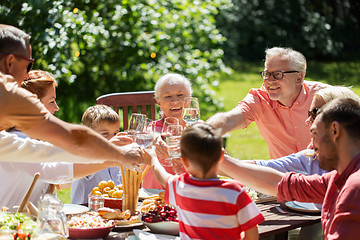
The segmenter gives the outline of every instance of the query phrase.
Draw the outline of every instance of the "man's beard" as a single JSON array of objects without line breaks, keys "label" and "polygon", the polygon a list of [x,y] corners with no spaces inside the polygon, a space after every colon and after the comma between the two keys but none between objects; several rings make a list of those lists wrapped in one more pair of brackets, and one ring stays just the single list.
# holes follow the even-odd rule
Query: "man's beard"
[{"label": "man's beard", "polygon": [[331,141],[329,134],[326,134],[321,141],[323,146],[326,146],[326,150],[324,152],[324,149],[320,152],[325,153],[327,154],[325,156],[324,154],[318,155],[320,169],[321,168],[325,170],[331,171],[337,168],[337,167],[339,160],[337,148],[335,144]]}]

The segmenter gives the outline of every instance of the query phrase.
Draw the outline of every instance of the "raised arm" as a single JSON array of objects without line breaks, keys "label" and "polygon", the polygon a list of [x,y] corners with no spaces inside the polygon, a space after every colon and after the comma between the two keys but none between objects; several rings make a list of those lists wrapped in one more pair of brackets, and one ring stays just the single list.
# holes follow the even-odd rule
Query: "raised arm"
[{"label": "raised arm", "polygon": [[82,163],[74,163],[73,168],[74,175],[74,179],[80,179],[85,177],[91,174],[93,174],[102,170],[111,167],[115,167],[119,165],[115,162],[111,161],[107,161],[103,163],[84,164]]},{"label": "raised arm", "polygon": [[278,191],[277,187],[282,178],[285,174],[271,168],[260,166],[254,164],[244,163],[241,161],[233,158],[229,156],[225,155],[224,159],[221,163],[219,169],[221,174],[224,174],[230,177],[239,181],[243,184],[256,190],[260,192],[274,196],[277,196]]},{"label": "raised arm", "polygon": [[146,149],[144,156],[145,162],[151,165],[152,170],[158,182],[164,187],[165,187],[167,179],[172,175],[166,171],[157,158],[156,154],[154,149]]},{"label": "raised arm", "polygon": [[91,129],[84,126],[67,123],[53,116],[52,116],[42,124],[35,125],[33,128],[22,130],[30,137],[43,140],[51,143],[62,148],[63,149],[72,153],[86,158],[107,160],[112,161],[119,161],[122,163],[138,163],[142,162],[142,157],[140,149],[138,145],[132,144],[121,147],[117,147],[113,144],[112,144],[100,135]]},{"label": "raised arm", "polygon": [[208,119],[206,122],[207,123],[211,125],[215,128],[221,128],[221,132],[223,135],[231,131],[242,128],[246,127],[246,124],[245,119],[241,110],[241,108],[235,108],[227,112],[217,113]]}]

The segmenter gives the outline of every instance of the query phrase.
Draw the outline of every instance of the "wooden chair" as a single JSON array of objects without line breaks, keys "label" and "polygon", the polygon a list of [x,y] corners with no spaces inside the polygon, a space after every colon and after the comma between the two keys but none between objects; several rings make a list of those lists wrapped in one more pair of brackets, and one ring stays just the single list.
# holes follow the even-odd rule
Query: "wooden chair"
[{"label": "wooden chair", "polygon": [[123,126],[123,130],[128,129],[129,118],[131,115],[131,113],[138,113],[140,107],[140,113],[146,114],[150,119],[155,120],[156,114],[156,107],[155,109],[156,103],[155,98],[154,91],[140,91],[138,92],[133,92],[113,93],[100,96],[96,100],[96,104],[101,104],[113,107],[116,112],[120,114],[122,109]]}]

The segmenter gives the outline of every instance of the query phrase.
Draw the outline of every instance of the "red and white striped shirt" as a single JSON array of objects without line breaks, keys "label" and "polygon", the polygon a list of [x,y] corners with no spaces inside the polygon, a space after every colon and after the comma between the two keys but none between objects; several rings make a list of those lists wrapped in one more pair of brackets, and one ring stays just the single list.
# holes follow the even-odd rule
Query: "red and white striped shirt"
[{"label": "red and white striped shirt", "polygon": [[180,234],[181,239],[185,240],[190,239],[240,239],[240,233],[254,227],[258,224],[264,221],[264,217],[246,192],[244,187],[239,182],[234,180],[204,179],[199,179],[192,177],[187,173],[182,173],[184,174],[172,176],[167,180],[166,189],[165,201],[170,204],[176,207],[178,213]]}]

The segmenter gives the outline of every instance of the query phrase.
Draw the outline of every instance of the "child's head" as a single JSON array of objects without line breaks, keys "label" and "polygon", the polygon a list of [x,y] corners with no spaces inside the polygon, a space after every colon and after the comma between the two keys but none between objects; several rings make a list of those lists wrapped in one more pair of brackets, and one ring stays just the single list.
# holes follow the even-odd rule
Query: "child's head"
[{"label": "child's head", "polygon": [[120,120],[119,116],[111,107],[104,105],[96,105],[88,108],[84,113],[82,117],[82,124],[91,128],[100,134],[104,137],[109,140],[111,138],[119,132],[120,124]]},{"label": "child's head", "polygon": [[212,167],[218,163],[222,155],[222,137],[219,131],[216,130],[211,126],[205,123],[197,123],[193,125],[188,127],[184,130],[182,134],[180,143],[181,151],[182,156],[186,157],[190,163],[201,169],[202,169],[203,174],[206,174]]}]

